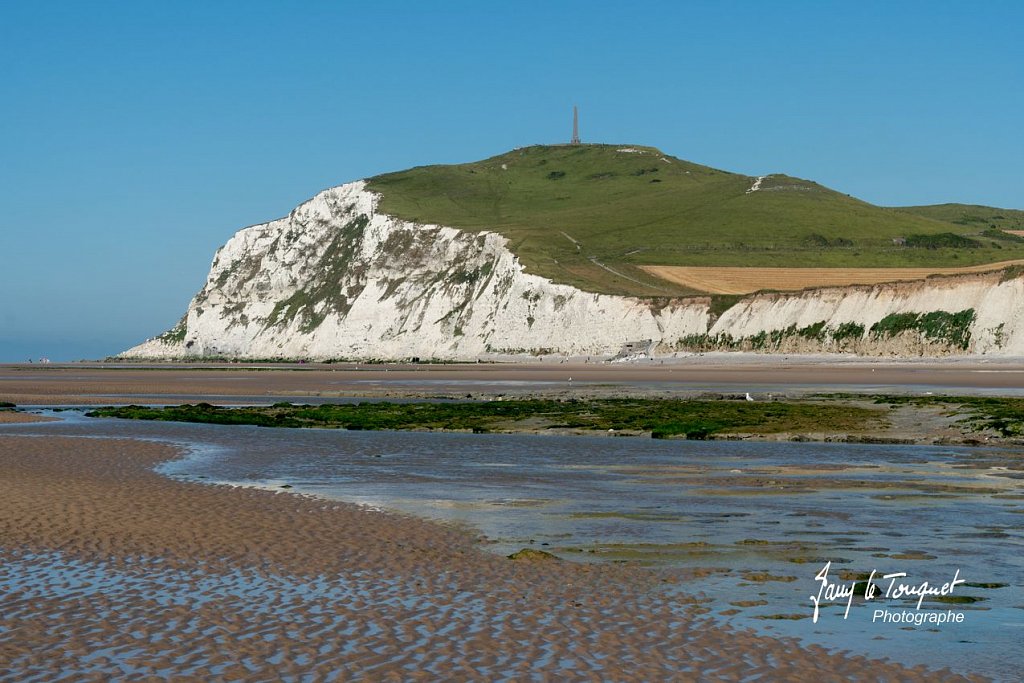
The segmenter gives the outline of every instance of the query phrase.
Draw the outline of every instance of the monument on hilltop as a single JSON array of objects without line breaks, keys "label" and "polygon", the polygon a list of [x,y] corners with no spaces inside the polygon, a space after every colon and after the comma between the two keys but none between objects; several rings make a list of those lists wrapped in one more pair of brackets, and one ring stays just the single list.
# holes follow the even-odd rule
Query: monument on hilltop
[{"label": "monument on hilltop", "polygon": [[573,130],[571,139],[570,144],[576,145],[581,144],[579,136],[578,121],[578,110],[576,105],[574,105],[573,110]]}]

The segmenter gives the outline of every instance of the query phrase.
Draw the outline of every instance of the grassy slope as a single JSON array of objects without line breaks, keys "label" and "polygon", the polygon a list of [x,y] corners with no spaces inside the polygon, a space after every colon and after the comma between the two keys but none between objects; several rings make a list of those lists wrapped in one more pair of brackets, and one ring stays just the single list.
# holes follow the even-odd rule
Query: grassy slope
[{"label": "grassy slope", "polygon": [[985,206],[950,203],[938,205],[899,207],[899,210],[921,216],[972,228],[977,231],[982,231],[988,228],[1004,230],[1024,230],[1024,211],[1020,210],[998,208]]},{"label": "grassy slope", "polygon": [[[382,194],[382,211],[410,220],[444,224],[468,230],[494,230],[503,234],[531,272],[594,291],[654,296],[690,293],[638,270],[637,265],[829,266],[848,267],[967,265],[1024,257],[1024,244],[985,239],[980,249],[910,249],[893,247],[892,238],[915,234],[977,234],[986,226],[957,224],[907,209],[880,208],[805,180],[779,175],[765,177],[758,192],[747,193],[755,179],[672,158],[651,147],[632,147],[641,153],[618,152],[623,146],[608,145],[532,146],[470,164],[421,167],[370,179],[370,188]],[[595,260],[628,277],[619,277],[596,265]]]}]

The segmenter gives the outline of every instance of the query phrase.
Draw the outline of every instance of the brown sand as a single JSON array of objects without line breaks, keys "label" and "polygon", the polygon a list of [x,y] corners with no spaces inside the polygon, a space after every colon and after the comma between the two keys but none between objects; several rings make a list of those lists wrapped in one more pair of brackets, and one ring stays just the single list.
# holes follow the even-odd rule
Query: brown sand
[{"label": "brown sand", "polygon": [[64,367],[0,366],[0,400],[24,405],[142,403],[181,403],[187,400],[215,403],[245,402],[279,396],[299,400],[303,397],[461,395],[513,394],[550,395],[656,395],[698,390],[711,385],[731,385],[744,392],[752,385],[808,385],[814,390],[840,391],[856,385],[923,385],[1000,389],[1024,388],[1024,366],[1016,359],[960,359],[917,361],[827,361],[819,358],[707,355],[662,363],[610,364],[551,361],[516,364],[498,364],[358,366],[353,364],[323,365],[278,365],[257,369],[250,366],[169,365],[157,370],[127,365]]},{"label": "brown sand", "polygon": [[[721,628],[697,617],[679,592],[666,592],[668,575],[627,567],[590,567],[561,562],[515,562],[476,550],[472,533],[411,518],[284,493],[180,482],[159,476],[149,468],[176,453],[168,446],[124,440],[0,436],[0,586],[0,663],[13,678],[76,679],[96,678],[262,680],[304,677],[317,680],[494,680],[500,678],[555,680],[732,680],[759,675],[772,680],[953,680],[951,673],[901,667]],[[101,585],[75,578],[83,566],[96,575],[117,576],[117,582]]]},{"label": "brown sand", "polygon": [[44,416],[26,413],[4,410],[0,410],[0,424],[32,423],[37,422],[42,422],[55,421],[58,419]]}]

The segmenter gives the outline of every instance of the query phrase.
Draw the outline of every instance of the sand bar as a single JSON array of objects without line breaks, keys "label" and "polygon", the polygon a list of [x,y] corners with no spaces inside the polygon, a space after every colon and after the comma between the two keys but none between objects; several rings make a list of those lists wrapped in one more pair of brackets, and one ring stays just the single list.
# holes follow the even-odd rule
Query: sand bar
[{"label": "sand bar", "polygon": [[0,424],[10,424],[29,423],[53,421],[58,419],[35,414],[5,410],[0,410]]},{"label": "sand bar", "polygon": [[25,405],[140,403],[176,404],[199,398],[211,403],[251,402],[275,397],[406,396],[485,394],[532,395],[669,395],[714,387],[745,391],[754,386],[784,386],[790,393],[806,390],[834,391],[886,386],[969,388],[1011,392],[1024,390],[1024,362],[1020,359],[959,358],[902,361],[832,357],[771,356],[752,354],[710,354],[672,359],[614,364],[555,359],[528,363],[417,365],[313,364],[247,365],[243,364],[134,366],[126,364],[78,366],[48,366],[14,365],[0,366],[0,400]]}]

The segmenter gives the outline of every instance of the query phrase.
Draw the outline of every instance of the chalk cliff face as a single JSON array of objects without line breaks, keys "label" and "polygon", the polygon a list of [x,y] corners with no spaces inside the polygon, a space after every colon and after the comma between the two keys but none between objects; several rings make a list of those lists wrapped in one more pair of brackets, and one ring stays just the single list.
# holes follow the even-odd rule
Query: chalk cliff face
[{"label": "chalk cliff face", "polygon": [[469,359],[495,354],[564,353],[577,355],[614,353],[628,340],[672,338],[707,330],[708,307],[681,302],[656,310],[641,300],[588,293],[524,273],[521,265],[499,234],[463,232],[449,227],[409,223],[377,212],[377,197],[358,182],[324,191],[282,219],[244,229],[217,252],[206,284],[193,300],[183,321],[175,328],[124,353],[124,357],[364,358],[373,359]]},{"label": "chalk cliff face", "polygon": [[[407,222],[377,212],[378,197],[360,181],[324,191],[278,220],[240,230],[216,254],[205,286],[193,299],[184,318],[171,330],[122,353],[124,358],[369,359],[477,359],[509,354],[615,355],[627,343],[650,339],[660,352],[716,348],[790,352],[843,350],[873,355],[937,355],[956,353],[1024,355],[1024,279],[991,274],[882,285],[749,296],[721,313],[709,298],[651,302],[640,299],[589,293],[526,273],[500,234],[464,232],[448,227]],[[893,315],[939,313],[928,319]]]},{"label": "chalk cliff face", "polygon": [[738,301],[712,325],[703,343],[713,347],[790,352],[842,351],[874,356],[931,356],[965,354],[1024,356],[1024,276],[1008,277],[1002,271],[877,285],[824,288],[789,294],[757,294]]}]

